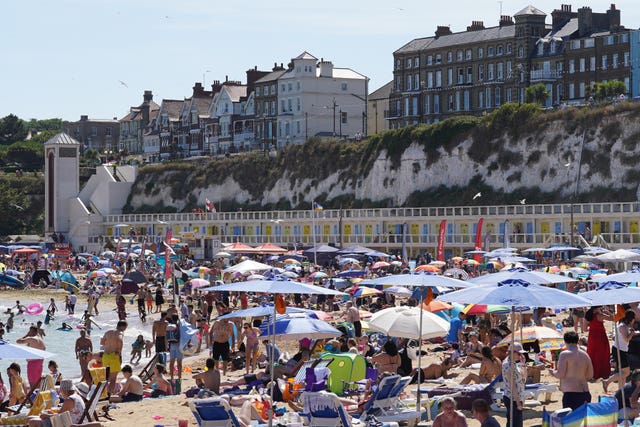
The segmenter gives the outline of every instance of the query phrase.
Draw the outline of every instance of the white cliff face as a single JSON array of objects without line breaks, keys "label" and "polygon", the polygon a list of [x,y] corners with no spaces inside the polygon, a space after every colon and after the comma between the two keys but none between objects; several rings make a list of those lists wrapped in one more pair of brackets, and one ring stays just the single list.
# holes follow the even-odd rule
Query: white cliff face
[{"label": "white cliff face", "polygon": [[[481,176],[483,183],[497,191],[508,192],[517,188],[537,188],[542,192],[569,196],[576,190],[576,178],[580,175],[579,190],[585,192],[595,187],[628,188],[634,195],[640,181],[640,173],[635,173],[635,159],[640,159],[640,125],[633,115],[623,113],[603,120],[599,127],[567,131],[565,122],[559,121],[548,124],[542,132],[522,136],[514,140],[507,134],[494,136],[501,143],[492,153],[485,153],[486,160],[480,163],[473,159],[479,157],[471,153],[473,142],[471,137],[460,142],[450,153],[441,147],[436,160],[430,162],[423,146],[417,143],[412,144],[402,153],[400,165],[396,167],[385,151],[381,151],[366,175],[342,181],[340,176],[351,175],[338,171],[323,178],[293,178],[291,170],[281,170],[281,176],[270,188],[263,188],[261,197],[256,197],[230,176],[221,184],[212,184],[205,188],[189,188],[187,181],[179,198],[173,199],[167,184],[146,196],[142,190],[152,180],[158,183],[171,182],[167,171],[156,176],[143,175],[134,187],[130,204],[134,210],[163,203],[182,211],[191,195],[202,206],[206,197],[213,201],[233,201],[239,204],[274,204],[287,199],[293,207],[321,196],[324,201],[346,196],[361,200],[367,199],[373,202],[390,201],[395,205],[403,205],[414,192],[425,191],[442,186],[467,187],[474,177]],[[507,150],[520,160],[513,164],[500,164],[500,156]],[[618,132],[607,132],[606,127],[613,120],[620,122]],[[310,168],[314,167],[313,162],[303,158]],[[579,173],[578,168],[582,151],[582,160]],[[319,159],[328,163],[333,159]],[[362,159],[353,159],[354,165]]]}]

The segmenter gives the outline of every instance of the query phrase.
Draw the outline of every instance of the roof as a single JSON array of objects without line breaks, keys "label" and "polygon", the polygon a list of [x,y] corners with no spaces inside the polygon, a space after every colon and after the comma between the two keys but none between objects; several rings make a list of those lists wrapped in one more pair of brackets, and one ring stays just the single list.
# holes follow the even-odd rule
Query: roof
[{"label": "roof", "polygon": [[529,5],[523,9],[515,14],[513,15],[516,16],[534,15],[543,16],[547,16],[545,15],[547,14],[531,5]]},{"label": "roof", "polygon": [[212,102],[213,97],[193,97],[192,102],[192,111],[195,104],[196,111],[201,112],[207,112]]},{"label": "roof", "polygon": [[243,85],[239,86],[235,85],[224,85],[224,88],[227,92],[232,102],[239,102],[241,97],[245,97],[247,93],[247,86]]},{"label": "roof", "polygon": [[550,37],[557,37],[562,38],[569,37],[575,33],[578,29],[578,18],[572,18],[560,28],[554,32],[549,33],[545,38]]},{"label": "roof", "polygon": [[392,80],[379,88],[367,96],[369,100],[373,100],[388,99],[392,90],[393,86],[393,80]]},{"label": "roof", "polygon": [[293,59],[298,59],[313,60],[317,60],[317,58],[310,54],[306,51],[305,51]]},{"label": "roof", "polygon": [[[355,79],[365,79],[365,76],[351,69],[347,68],[339,68],[333,67],[332,78]],[[320,68],[316,68],[317,77],[320,77]]]},{"label": "roof", "polygon": [[279,70],[271,72],[270,73],[255,81],[255,83],[262,83],[271,82],[275,81],[285,73],[288,71],[285,69],[283,70]]},{"label": "roof", "polygon": [[408,53],[420,51],[427,49],[438,49],[458,45],[462,45],[486,41],[504,39],[510,39],[515,37],[515,25],[509,25],[507,26],[498,26],[475,31],[465,31],[437,37],[431,37],[427,38],[415,39],[394,52],[395,53]]},{"label": "roof", "polygon": [[170,119],[176,119],[179,117],[182,105],[184,101],[180,100],[162,99],[162,109]]},{"label": "roof", "polygon": [[46,140],[45,145],[80,145],[80,143],[69,135],[66,133],[62,132],[55,135],[47,141]]}]

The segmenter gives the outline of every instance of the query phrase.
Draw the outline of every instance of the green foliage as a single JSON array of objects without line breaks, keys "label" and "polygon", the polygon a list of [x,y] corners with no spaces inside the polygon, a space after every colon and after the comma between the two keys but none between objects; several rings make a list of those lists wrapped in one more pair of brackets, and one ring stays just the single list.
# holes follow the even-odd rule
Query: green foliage
[{"label": "green foliage", "polygon": [[616,97],[621,94],[625,94],[627,91],[626,86],[623,81],[615,80],[604,82],[598,82],[593,84],[588,87],[587,95],[593,96],[596,101],[599,102],[610,100]]},{"label": "green foliage", "polygon": [[49,131],[53,131],[56,133],[61,131],[63,122],[62,119],[56,118],[40,120],[32,119],[26,124],[27,128],[33,132],[38,132],[47,130]]},{"label": "green foliage", "polygon": [[0,144],[6,145],[21,141],[27,136],[27,130],[23,120],[12,114],[0,119]]},{"label": "green foliage", "polygon": [[539,83],[530,86],[526,88],[525,92],[526,102],[529,103],[536,103],[542,105],[544,105],[548,98],[550,94],[545,84]]},{"label": "green foliage", "polygon": [[0,211],[4,213],[0,219],[0,236],[19,234],[42,234],[44,222],[44,180],[42,174],[24,173],[21,177],[11,174],[0,173],[0,207]]}]

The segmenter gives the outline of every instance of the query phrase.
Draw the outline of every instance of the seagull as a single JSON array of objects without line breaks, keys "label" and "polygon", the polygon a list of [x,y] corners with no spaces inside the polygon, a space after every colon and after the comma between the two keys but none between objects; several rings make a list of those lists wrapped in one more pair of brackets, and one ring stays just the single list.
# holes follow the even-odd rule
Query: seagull
[{"label": "seagull", "polygon": [[572,166],[571,165],[572,164],[570,162],[563,165],[566,167]]},{"label": "seagull", "polygon": [[24,209],[23,207],[16,204],[15,203],[11,203],[10,205],[15,208],[19,210],[19,211],[23,211]]},{"label": "seagull", "polygon": [[124,81],[120,80],[119,79],[119,83],[125,87],[129,88],[128,87],[128,86]]},{"label": "seagull", "polygon": [[473,200],[477,199],[477,198],[481,197],[481,192],[476,193],[473,197]]},{"label": "seagull", "polygon": [[275,220],[271,219],[270,221],[277,224],[282,222],[282,219],[277,219]]},{"label": "seagull", "polygon": [[526,205],[526,199],[521,199],[520,202],[520,204],[524,205],[525,203]]}]

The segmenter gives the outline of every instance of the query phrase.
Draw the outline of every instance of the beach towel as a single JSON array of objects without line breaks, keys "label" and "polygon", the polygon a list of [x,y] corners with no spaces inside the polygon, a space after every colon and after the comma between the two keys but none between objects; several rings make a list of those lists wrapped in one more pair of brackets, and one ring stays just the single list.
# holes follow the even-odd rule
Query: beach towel
[{"label": "beach towel", "polygon": [[[108,381],[108,375],[106,367],[100,367],[98,368],[89,368],[89,370],[93,383],[92,387],[94,387],[98,384],[103,381]],[[99,398],[99,400],[107,399],[108,395],[108,391],[106,387]]]}]

